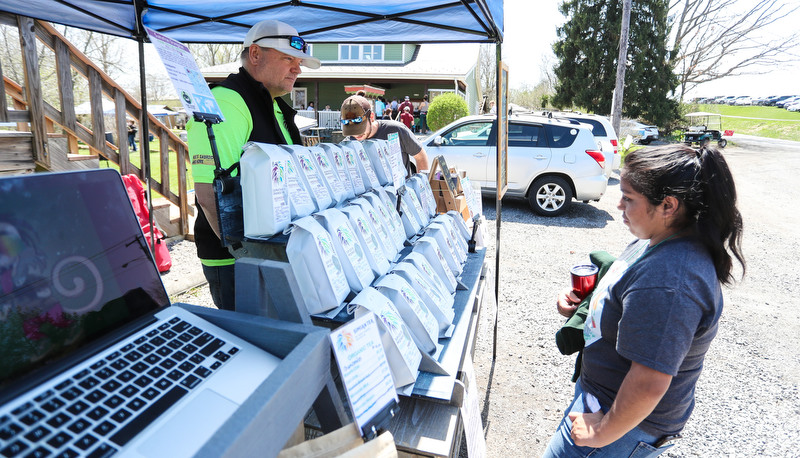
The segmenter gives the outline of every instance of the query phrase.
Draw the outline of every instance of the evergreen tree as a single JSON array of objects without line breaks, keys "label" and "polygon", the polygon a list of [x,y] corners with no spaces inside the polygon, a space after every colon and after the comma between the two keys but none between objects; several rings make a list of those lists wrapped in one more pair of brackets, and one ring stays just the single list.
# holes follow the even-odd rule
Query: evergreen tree
[{"label": "evergreen tree", "polygon": [[[622,10],[621,2],[610,0],[564,0],[560,6],[560,11],[569,19],[558,31],[559,40],[554,44],[554,52],[559,62],[554,71],[559,81],[552,104],[560,107],[575,106],[600,114],[610,114],[615,80]],[[635,0],[632,6],[623,109],[623,114],[628,117],[639,118],[663,127],[671,124],[678,115],[678,103],[669,97],[678,82],[670,66],[667,39],[669,31],[667,19],[669,0]]]}]

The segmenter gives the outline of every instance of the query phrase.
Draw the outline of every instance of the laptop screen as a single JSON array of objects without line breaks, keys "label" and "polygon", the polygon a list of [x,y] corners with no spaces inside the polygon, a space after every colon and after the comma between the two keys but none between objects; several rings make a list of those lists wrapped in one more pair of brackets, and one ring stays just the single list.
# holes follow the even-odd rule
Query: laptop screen
[{"label": "laptop screen", "polygon": [[0,386],[38,367],[74,352],[101,336],[152,311],[168,305],[168,298],[145,241],[119,174],[112,168],[77,172],[15,176],[0,179],[0,355]]}]

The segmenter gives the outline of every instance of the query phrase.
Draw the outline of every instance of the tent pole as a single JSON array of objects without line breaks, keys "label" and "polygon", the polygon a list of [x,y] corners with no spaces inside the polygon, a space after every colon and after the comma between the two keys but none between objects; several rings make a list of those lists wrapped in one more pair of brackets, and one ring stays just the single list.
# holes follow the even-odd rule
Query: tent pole
[{"label": "tent pole", "polygon": [[[493,335],[493,342],[492,353],[493,361],[496,360],[497,334],[500,301],[499,290],[500,264],[500,241],[501,219],[501,208],[502,204],[500,194],[500,182],[496,183],[496,231],[495,254],[495,282],[494,289],[496,305]],[[495,103],[496,111],[496,117],[495,122],[498,129],[500,125],[500,114],[501,88],[496,84],[496,99]],[[501,71],[501,41],[496,42],[496,76],[499,76]],[[497,144],[497,159],[500,158],[500,151],[501,145]],[[499,170],[500,165],[498,160],[496,166]]]},{"label": "tent pole", "polygon": [[149,123],[147,105],[146,76],[144,49],[144,42],[146,39],[146,33],[143,26],[142,17],[145,11],[140,1],[133,0],[134,6],[136,10],[136,38],[138,45],[140,76],[140,89],[141,107],[140,130],[140,154],[142,170],[146,186],[146,196],[149,216],[150,246],[154,261],[157,263],[155,259],[155,237],[151,182],[151,171],[149,143]]}]

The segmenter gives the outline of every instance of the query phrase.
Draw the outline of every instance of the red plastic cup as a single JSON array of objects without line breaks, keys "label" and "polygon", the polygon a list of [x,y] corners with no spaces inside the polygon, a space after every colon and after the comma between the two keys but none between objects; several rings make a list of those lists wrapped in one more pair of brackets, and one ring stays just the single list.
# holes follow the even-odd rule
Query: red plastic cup
[{"label": "red plastic cup", "polygon": [[571,273],[572,289],[575,294],[582,300],[594,290],[596,283],[598,271],[598,267],[592,264],[585,264],[583,265],[577,265],[571,268],[570,273]]}]

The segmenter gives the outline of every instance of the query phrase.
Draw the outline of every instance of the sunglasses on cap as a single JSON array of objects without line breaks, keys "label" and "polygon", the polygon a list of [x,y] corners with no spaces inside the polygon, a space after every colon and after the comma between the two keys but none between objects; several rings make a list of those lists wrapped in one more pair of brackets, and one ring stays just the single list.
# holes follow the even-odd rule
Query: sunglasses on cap
[{"label": "sunglasses on cap", "polygon": [[341,119],[341,123],[342,125],[355,124],[359,124],[363,122],[365,118],[364,118],[360,116],[355,118],[349,119]]},{"label": "sunglasses on cap", "polygon": [[290,47],[299,50],[303,52],[307,52],[307,44],[304,39],[298,36],[281,35],[279,36],[264,36],[257,39],[252,42],[256,43],[261,40],[271,38],[288,39]]},{"label": "sunglasses on cap", "polygon": [[368,115],[370,111],[367,111],[363,116],[359,116],[351,119],[341,119],[340,121],[342,125],[355,124],[359,124],[368,119]]}]

